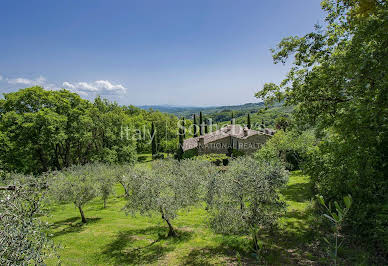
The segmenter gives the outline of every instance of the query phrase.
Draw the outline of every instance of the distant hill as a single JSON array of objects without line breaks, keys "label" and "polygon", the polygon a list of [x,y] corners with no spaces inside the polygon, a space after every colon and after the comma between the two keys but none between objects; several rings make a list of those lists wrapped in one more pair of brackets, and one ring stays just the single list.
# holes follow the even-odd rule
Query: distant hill
[{"label": "distant hill", "polygon": [[293,108],[284,106],[281,104],[275,104],[275,106],[265,111],[265,105],[261,102],[257,103],[249,103],[241,105],[221,106],[202,107],[196,106],[187,106],[153,105],[140,106],[138,107],[147,110],[157,110],[164,113],[172,114],[180,118],[184,117],[187,119],[192,119],[194,113],[198,115],[201,110],[205,119],[211,118],[214,123],[227,123],[231,120],[232,116],[235,118],[237,123],[245,124],[247,119],[247,114],[251,113],[251,120],[252,124],[263,124],[269,127],[273,127],[276,118],[280,116],[290,116]]},{"label": "distant hill", "polygon": [[264,103],[260,102],[261,103],[249,103],[241,105],[221,106],[210,106],[205,107],[193,106],[183,106],[161,105],[150,105],[138,106],[139,108],[147,110],[159,110],[157,111],[173,114],[179,117],[183,117],[188,118],[192,117],[193,114],[201,111],[205,114],[212,114],[225,112],[238,111],[244,111],[245,114],[250,111],[255,112],[260,109],[264,107]]}]

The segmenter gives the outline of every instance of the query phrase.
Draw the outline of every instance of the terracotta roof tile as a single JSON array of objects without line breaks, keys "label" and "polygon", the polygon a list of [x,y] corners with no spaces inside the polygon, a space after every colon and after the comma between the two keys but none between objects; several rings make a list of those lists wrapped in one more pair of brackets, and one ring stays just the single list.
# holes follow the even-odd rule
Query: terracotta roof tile
[{"label": "terracotta roof tile", "polygon": [[[206,134],[205,135],[193,138],[185,139],[183,145],[183,149],[184,151],[196,148],[198,147],[198,142],[200,138],[204,138],[204,144],[210,143],[217,140],[222,139],[229,136],[235,137],[241,139],[245,139],[253,135],[263,134],[264,135],[273,135],[273,131],[271,130],[266,129],[268,133],[266,133],[262,131],[258,131],[246,128],[247,127],[243,128],[242,126],[238,125],[229,125],[213,132]],[[246,135],[245,136],[244,131],[246,131]]]}]

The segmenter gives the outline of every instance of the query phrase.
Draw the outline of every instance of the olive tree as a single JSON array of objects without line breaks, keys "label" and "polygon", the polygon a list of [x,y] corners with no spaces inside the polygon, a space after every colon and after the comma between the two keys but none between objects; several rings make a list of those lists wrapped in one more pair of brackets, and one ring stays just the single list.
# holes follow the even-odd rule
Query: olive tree
[{"label": "olive tree", "polygon": [[38,177],[16,175],[12,174],[10,178],[11,182],[6,182],[7,186],[0,188],[0,265],[39,265],[43,264],[45,259],[53,254],[54,245],[47,234],[48,224],[43,222],[40,218],[46,214],[44,210],[46,191],[46,183],[44,177],[36,178]]},{"label": "olive tree", "polygon": [[262,230],[271,228],[285,209],[285,204],[279,197],[277,190],[287,183],[288,178],[288,174],[282,163],[276,160],[264,161],[265,160],[258,161],[250,157],[239,157],[231,162],[228,168],[224,174],[217,177],[217,179],[212,181],[208,195],[211,199],[207,201],[210,205],[209,211],[211,215],[210,222],[211,226],[215,231],[228,234],[242,234],[249,233],[253,234],[254,245],[257,247],[257,230]]},{"label": "olive tree", "polygon": [[98,188],[95,175],[96,173],[94,165],[88,164],[81,166],[72,166],[60,172],[55,173],[50,184],[50,189],[52,197],[56,200],[60,202],[65,203],[72,202],[79,210],[83,224],[87,222],[83,211],[83,207],[86,203],[95,198],[98,194]]},{"label": "olive tree", "polygon": [[115,172],[110,165],[102,164],[94,164],[93,167],[92,171],[94,172],[93,175],[95,179],[99,196],[102,198],[103,202],[103,208],[106,208],[106,204],[107,200],[114,192],[114,185],[116,180],[115,177]]},{"label": "olive tree", "polygon": [[129,194],[127,203],[125,207],[126,212],[131,212],[133,215],[137,210],[142,214],[146,213],[150,214],[154,212],[158,212],[167,224],[169,228],[168,236],[177,236],[176,232],[171,222],[177,215],[178,211],[190,206],[192,206],[199,202],[203,193],[205,183],[203,178],[207,168],[210,164],[205,162],[190,160],[177,161],[171,160],[159,160],[152,163],[152,169],[144,168],[135,168],[134,171],[136,174],[131,175]]},{"label": "olive tree", "polygon": [[125,164],[123,165],[116,165],[112,166],[112,170],[114,177],[115,181],[121,185],[123,187],[124,191],[124,197],[128,198],[129,194],[130,188],[131,183],[132,175],[137,174],[140,172],[134,170],[135,166],[131,164]]}]

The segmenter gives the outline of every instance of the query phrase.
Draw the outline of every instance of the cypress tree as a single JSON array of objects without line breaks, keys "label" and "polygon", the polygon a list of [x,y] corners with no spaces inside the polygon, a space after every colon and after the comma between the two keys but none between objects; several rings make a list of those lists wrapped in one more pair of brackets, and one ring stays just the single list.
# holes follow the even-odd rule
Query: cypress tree
[{"label": "cypress tree", "polygon": [[206,119],[205,126],[205,134],[208,134],[209,133],[208,128],[208,119]]},{"label": "cypress tree", "polygon": [[202,137],[203,133],[203,115],[201,111],[200,113],[199,123],[200,129],[200,134]]},{"label": "cypress tree", "polygon": [[151,141],[152,155],[155,155],[157,153],[156,138],[156,134],[154,122],[152,122],[151,129],[151,135],[152,139]]},{"label": "cypress tree", "polygon": [[183,116],[182,121],[183,132],[180,133],[183,133],[183,140],[186,136],[185,135],[186,131],[185,126],[185,119]]},{"label": "cypress tree", "polygon": [[[180,160],[182,159],[184,151],[183,150],[183,146],[184,140],[185,130],[181,128],[179,128],[179,145],[177,151],[177,159]],[[183,122],[184,124],[184,120],[183,118]]]},{"label": "cypress tree", "polygon": [[247,121],[247,125],[248,129],[251,129],[251,122],[250,113],[248,113]]},{"label": "cypress tree", "polygon": [[234,114],[232,110],[231,115],[231,124],[234,124]]},{"label": "cypress tree", "polygon": [[194,113],[193,122],[193,128],[194,132],[193,133],[194,137],[198,137],[198,133],[197,130],[198,132],[197,123],[196,115]]}]

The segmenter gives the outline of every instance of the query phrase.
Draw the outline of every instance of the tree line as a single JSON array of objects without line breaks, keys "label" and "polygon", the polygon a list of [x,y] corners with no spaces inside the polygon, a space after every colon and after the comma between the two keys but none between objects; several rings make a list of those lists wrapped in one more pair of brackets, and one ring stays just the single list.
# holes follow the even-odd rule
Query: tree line
[{"label": "tree line", "polygon": [[[54,91],[49,91],[39,87],[33,87],[20,90],[16,92],[4,94],[4,99],[0,99],[0,168],[7,171],[13,171],[36,174],[52,170],[59,170],[73,165],[90,163],[95,161],[110,163],[133,163],[136,159],[136,153],[151,152],[151,139],[154,138],[155,147],[161,152],[174,152],[177,145],[177,117],[158,112],[142,110],[133,106],[122,106],[97,97],[93,102],[83,99],[77,94],[66,90]],[[151,125],[154,121],[154,129],[158,134],[150,135]],[[130,130],[130,135],[126,135],[125,130]]]}]

